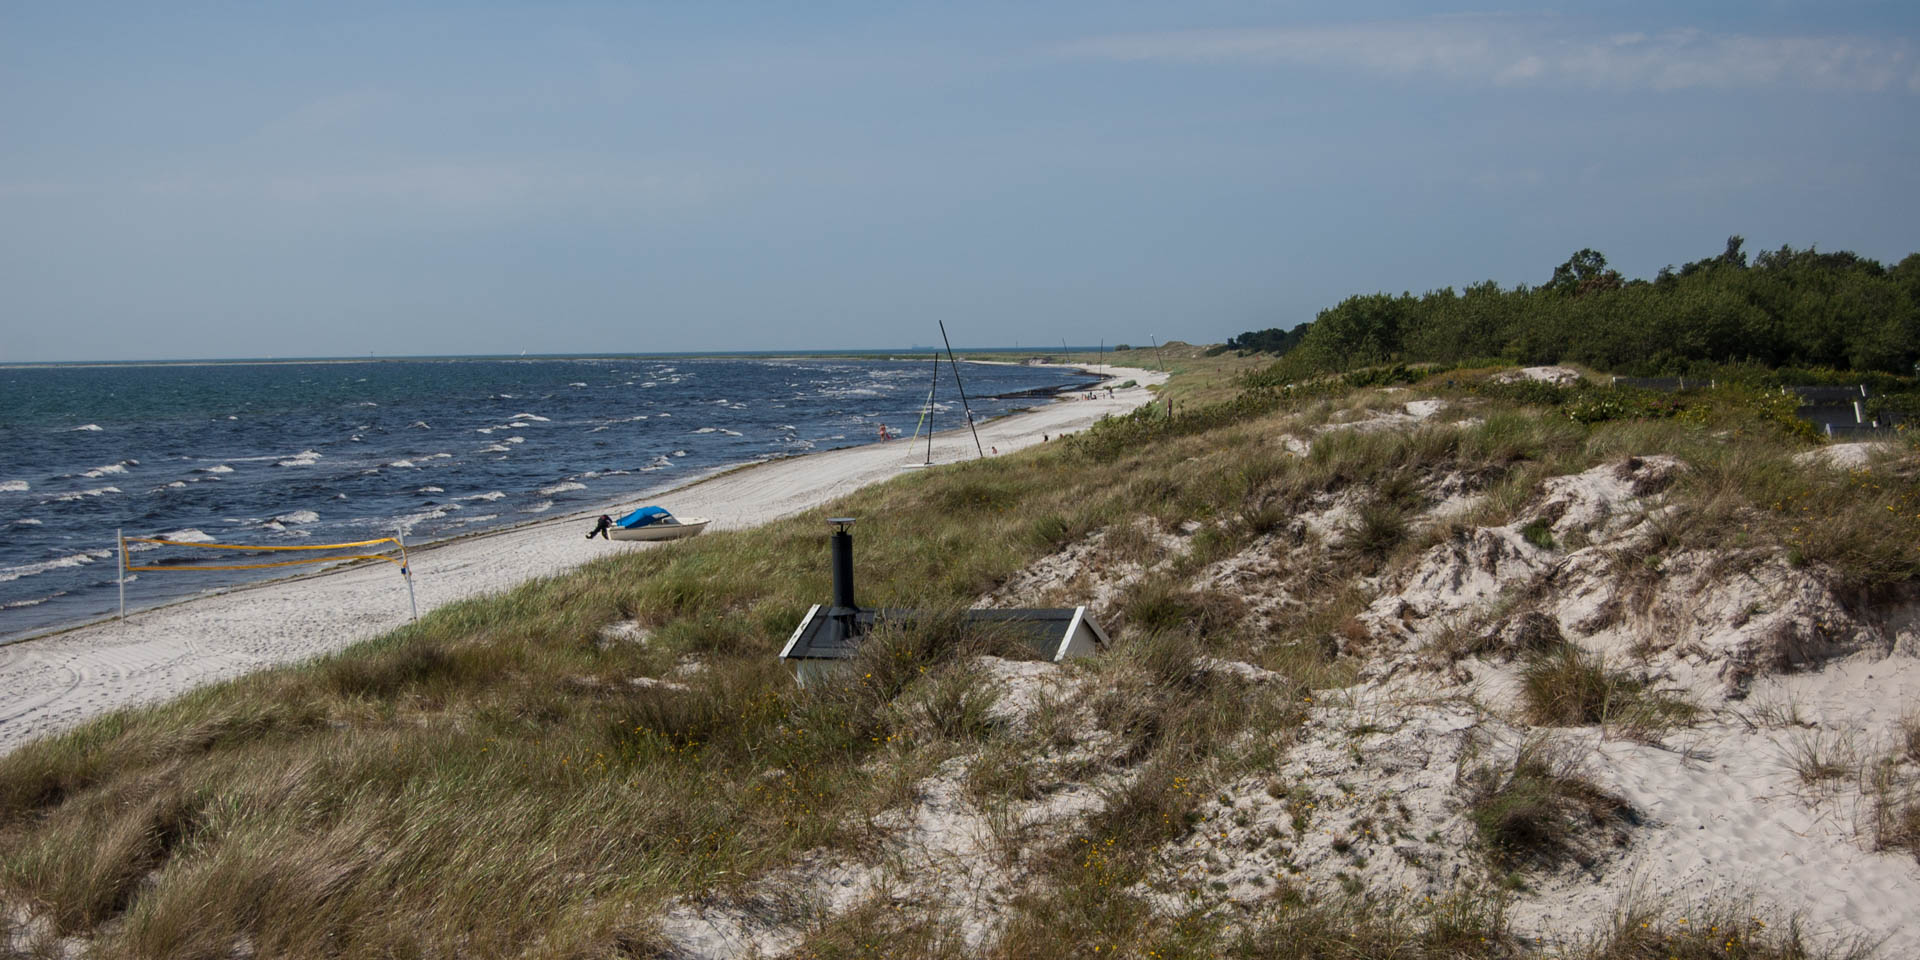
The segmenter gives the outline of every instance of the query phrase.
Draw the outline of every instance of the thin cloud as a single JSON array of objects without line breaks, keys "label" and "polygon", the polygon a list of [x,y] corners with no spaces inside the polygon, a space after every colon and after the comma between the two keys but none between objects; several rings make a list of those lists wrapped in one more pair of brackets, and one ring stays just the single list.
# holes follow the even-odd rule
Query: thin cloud
[{"label": "thin cloud", "polygon": [[1505,18],[1453,17],[1418,20],[1340,24],[1308,27],[1199,30],[1095,37],[1065,45],[1060,52],[1068,57],[1133,62],[1294,65],[1407,77],[1426,76],[1508,85],[1557,83],[1600,88],[1667,90],[1744,90],[1786,88],[1832,91],[1920,93],[1920,68],[1910,41],[1857,36],[1755,36],[1686,29],[1596,37],[1575,33],[1562,25]]}]

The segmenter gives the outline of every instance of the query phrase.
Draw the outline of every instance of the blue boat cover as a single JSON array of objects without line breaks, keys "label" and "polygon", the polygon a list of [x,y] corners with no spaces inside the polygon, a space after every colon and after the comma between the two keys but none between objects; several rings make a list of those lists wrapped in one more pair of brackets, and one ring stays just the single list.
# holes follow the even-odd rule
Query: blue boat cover
[{"label": "blue boat cover", "polygon": [[616,521],[616,525],[622,528],[632,528],[648,526],[658,523],[677,523],[668,511],[657,506],[645,506],[634,511]]}]

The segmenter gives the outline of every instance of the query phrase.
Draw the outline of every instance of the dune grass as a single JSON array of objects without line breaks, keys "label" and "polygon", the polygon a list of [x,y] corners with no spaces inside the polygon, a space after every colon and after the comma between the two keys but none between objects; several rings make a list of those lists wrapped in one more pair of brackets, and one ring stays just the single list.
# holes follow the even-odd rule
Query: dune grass
[{"label": "dune grass", "polygon": [[[844,682],[797,689],[773,657],[808,605],[829,595],[824,517],[855,515],[860,602],[954,611],[1060,547],[1115,530],[1112,549],[1158,569],[1097,613],[1119,632],[1116,655],[1076,666],[1098,692],[1084,707],[1115,740],[1100,764],[1126,781],[1081,830],[1018,855],[1035,885],[1017,904],[995,956],[1078,956],[1103,943],[1132,956],[1508,956],[1518,949],[1496,913],[1461,905],[1360,914],[1320,897],[1237,924],[1152,910],[1133,887],[1161,845],[1180,840],[1208,782],[1284,752],[1302,691],[1345,685],[1354,670],[1327,639],[1366,602],[1336,553],[1300,561],[1314,594],[1286,622],[1256,634],[1238,597],[1186,581],[1209,563],[1279,531],[1295,512],[1352,492],[1369,503],[1348,545],[1369,569],[1390,568],[1424,545],[1406,519],[1427,506],[1426,480],[1451,475],[1489,493],[1474,522],[1506,522],[1548,477],[1636,453],[1673,451],[1695,465],[1674,487],[1697,514],[1665,548],[1718,543],[1738,531],[1746,548],[1794,553],[1864,591],[1902,588],[1920,572],[1920,538],[1903,538],[1917,485],[1898,473],[1833,474],[1789,468],[1800,441],[1736,418],[1585,423],[1521,404],[1473,398],[1477,418],[1394,431],[1314,433],[1333,412],[1327,397],[1255,394],[1181,415],[1117,418],[1068,442],[899,478],[788,520],[607,559],[497,595],[444,607],[415,624],[329,657],[204,688],[165,704],[121,711],[0,756],[0,900],[34,920],[29,951],[55,952],[62,936],[102,957],[648,956],[661,948],[656,917],[669,900],[724,895],[812,850],[857,851],[871,840],[871,818],[910,799],[912,780],[954,755],[976,756],[967,789],[980,798],[1041,791],[1027,757],[1038,744],[997,724],[970,661],[980,653],[1017,654],[1000,639],[939,615],[875,638]],[[801,956],[960,955],[960,935],[940,915],[864,908],[812,928]],[[1542,680],[1541,723],[1606,721],[1624,685],[1569,659],[1568,674]],[[1256,689],[1195,666],[1202,655],[1239,658],[1289,677],[1280,690]],[[622,620],[644,628],[641,641],[602,632]],[[1304,458],[1283,452],[1287,435],[1311,439]],[[1166,557],[1162,537],[1181,538],[1186,554]],[[1838,542],[1835,527],[1874,542]]]}]

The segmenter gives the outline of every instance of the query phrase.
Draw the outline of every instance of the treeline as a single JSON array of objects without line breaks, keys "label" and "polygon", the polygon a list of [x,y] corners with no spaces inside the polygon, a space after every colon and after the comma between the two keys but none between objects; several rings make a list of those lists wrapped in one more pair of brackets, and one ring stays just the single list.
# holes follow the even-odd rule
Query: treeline
[{"label": "treeline", "polygon": [[1294,377],[1395,362],[1458,363],[1479,357],[1526,364],[1575,362],[1618,373],[1669,376],[1725,364],[1846,369],[1911,376],[1920,357],[1920,254],[1911,254],[1892,268],[1848,252],[1826,253],[1782,247],[1748,259],[1735,235],[1720,255],[1662,270],[1654,280],[1625,280],[1598,251],[1582,249],[1556,268],[1546,284],[1505,289],[1490,281],[1457,290],[1353,296],[1290,331],[1272,330],[1242,334],[1227,345],[1285,354],[1271,374]]},{"label": "treeline", "polygon": [[1282,330],[1275,328],[1259,331],[1248,331],[1229,339],[1224,346],[1228,349],[1279,354],[1284,354],[1300,344],[1312,324],[1304,323],[1290,330]]}]

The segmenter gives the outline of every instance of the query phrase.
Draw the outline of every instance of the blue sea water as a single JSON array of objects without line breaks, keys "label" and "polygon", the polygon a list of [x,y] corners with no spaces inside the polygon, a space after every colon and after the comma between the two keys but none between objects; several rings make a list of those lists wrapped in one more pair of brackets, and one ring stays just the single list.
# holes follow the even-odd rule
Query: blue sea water
[{"label": "blue sea water", "polygon": [[[106,614],[117,607],[115,534],[269,546],[350,541],[404,533],[413,544],[584,509],[671,486],[720,467],[875,441],[880,423],[910,434],[926,401],[932,369],[927,360],[736,357],[708,358],[443,359],[122,365],[56,365],[0,369],[0,640]],[[977,417],[1047,402],[1038,396],[1090,382],[1085,375],[1049,368],[963,362],[960,372]],[[128,585],[130,609],[287,571],[146,575]],[[964,423],[950,367],[942,362],[935,412],[942,430]],[[190,558],[181,548],[146,548],[185,562],[257,562],[290,556],[219,551],[219,561]]]}]

